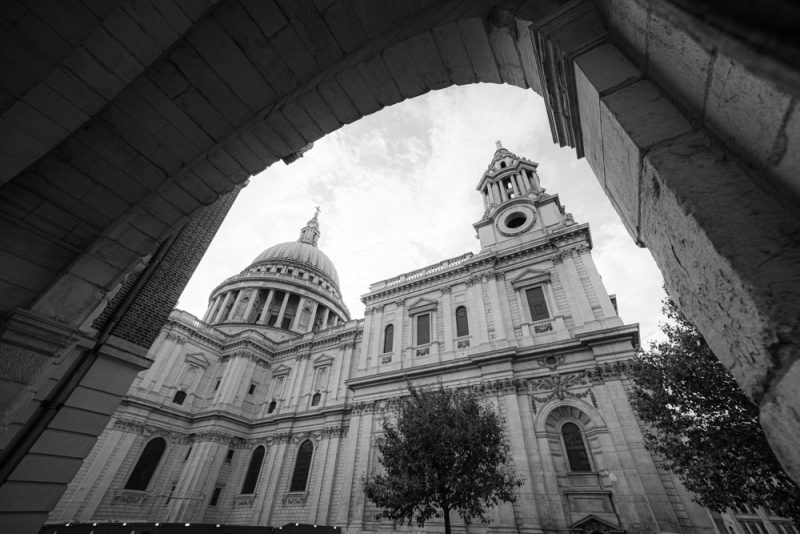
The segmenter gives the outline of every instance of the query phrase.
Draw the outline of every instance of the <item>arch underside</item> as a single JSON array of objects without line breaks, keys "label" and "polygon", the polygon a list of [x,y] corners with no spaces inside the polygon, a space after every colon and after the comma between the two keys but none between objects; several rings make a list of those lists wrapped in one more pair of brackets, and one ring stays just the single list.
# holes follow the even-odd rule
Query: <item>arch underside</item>
[{"label": "arch underside", "polygon": [[[3,481],[56,414],[40,404],[62,406],[79,385],[117,400],[147,361],[143,357],[244,181],[279,160],[291,162],[313,141],[365,115],[428,91],[468,83],[507,83],[543,94],[555,141],[584,153],[633,238],[651,250],[674,297],[760,408],[772,445],[794,477],[800,479],[799,363],[798,199],[797,67],[770,53],[773,43],[755,51],[737,32],[693,17],[674,2],[473,1],[267,3],[244,0],[160,4],[136,0],[128,4],[41,3],[2,13],[11,45],[0,94],[0,226],[0,292],[3,424]],[[93,441],[103,424],[80,438]]]}]

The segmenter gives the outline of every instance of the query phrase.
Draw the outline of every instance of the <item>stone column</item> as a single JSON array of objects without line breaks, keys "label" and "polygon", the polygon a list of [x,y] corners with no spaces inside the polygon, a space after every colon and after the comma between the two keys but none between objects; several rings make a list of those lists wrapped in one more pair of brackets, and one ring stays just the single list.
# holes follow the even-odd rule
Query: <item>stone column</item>
[{"label": "stone column", "polygon": [[323,441],[326,442],[326,455],[323,467],[324,470],[321,476],[321,486],[319,490],[319,495],[317,499],[318,507],[315,516],[315,523],[320,524],[331,524],[335,519],[334,515],[336,510],[334,501],[335,495],[333,489],[336,480],[334,475],[341,451],[341,429],[333,429],[327,432],[323,429]]},{"label": "stone column", "polygon": [[[488,284],[489,299],[492,307],[492,313],[494,318],[495,338],[498,340],[504,340],[509,337],[507,332],[506,323],[498,292],[498,282],[493,272],[493,276],[487,276],[483,281]],[[498,274],[502,276],[502,273],[495,273]]]},{"label": "stone column", "polygon": [[594,320],[594,316],[590,304],[573,259],[574,251],[565,251],[560,255],[561,263],[556,263],[556,269],[563,284],[570,289],[565,291],[575,326],[579,327],[586,323]]},{"label": "stone column", "polygon": [[318,310],[320,304],[316,301],[312,301],[313,303],[311,312],[308,326],[306,330],[307,333],[313,331],[314,326],[316,322],[316,317]]},{"label": "stone column", "polygon": [[250,316],[257,300],[258,300],[260,289],[256,288],[250,289],[250,298],[247,305],[242,318],[242,322],[246,323],[250,323]]},{"label": "stone column", "polygon": [[327,328],[330,311],[330,308],[326,307],[325,306],[323,313],[323,315],[321,323],[321,328],[323,329]]},{"label": "stone column", "polygon": [[288,302],[290,296],[290,292],[286,291],[280,308],[276,324],[276,328],[280,328],[283,320],[284,313],[285,313]]},{"label": "stone column", "polygon": [[590,283],[593,287],[600,303],[601,309],[605,318],[614,317],[618,315],[614,308],[607,291],[598,272],[595,264],[589,251],[584,249],[583,251],[577,252],[588,274]]},{"label": "stone column", "polygon": [[209,318],[215,316],[213,315],[217,312],[217,308],[220,303],[220,295],[217,295],[212,301],[209,306],[202,320],[205,322],[208,322]]},{"label": "stone column", "polygon": [[303,296],[299,297],[296,310],[290,326],[290,330],[297,332],[299,328],[300,319],[306,302],[308,299]]},{"label": "stone column", "polygon": [[523,195],[522,194],[521,190],[518,183],[517,182],[517,176],[516,174],[512,174],[511,176],[510,174],[510,181],[516,198],[518,198]]},{"label": "stone column", "polygon": [[225,322],[229,322],[233,320],[238,309],[246,293],[245,289],[239,289],[235,300],[233,305],[230,310],[225,319]]},{"label": "stone column", "polygon": [[[286,458],[287,445],[292,436],[288,433],[277,436],[267,449],[261,475],[258,479],[269,481],[276,481]],[[258,513],[258,519],[255,524],[262,525],[269,525],[271,521],[271,517],[276,503],[276,499],[279,494],[279,484],[276,482],[272,483],[268,483],[263,491],[264,497],[260,504],[260,509],[257,513],[254,509],[254,514]],[[259,483],[256,488],[256,493],[260,495],[259,487]]]},{"label": "stone column", "polygon": [[[374,404],[365,408],[362,417],[362,421],[361,432],[358,437],[357,446],[360,451],[356,456],[356,460],[355,473],[366,473],[368,466],[374,414]],[[351,500],[352,512],[351,523],[355,529],[359,529],[364,520],[364,509],[366,496],[361,486],[356,479],[353,483],[355,486],[354,491],[351,495]]]},{"label": "stone column", "polygon": [[[355,522],[351,514],[353,492],[363,492],[356,478],[356,458],[358,450],[359,437],[363,431],[364,423],[362,411],[358,406],[351,414],[349,425],[348,434],[344,443],[343,453],[345,458],[343,463],[344,467],[341,479],[342,490],[335,516],[332,523],[339,528],[346,529],[357,528],[351,523]],[[362,523],[359,518],[358,523]]]},{"label": "stone column", "polygon": [[483,300],[481,279],[479,275],[475,275],[467,280],[467,288],[468,308],[475,311],[471,317],[477,318],[476,331],[476,338],[479,345],[484,344],[488,342],[488,329],[486,321]]},{"label": "stone column", "polygon": [[221,444],[219,435],[210,434],[198,436],[187,459],[184,463],[176,488],[168,505],[166,515],[168,522],[194,522],[202,520],[213,486],[217,480],[224,456],[229,446]]},{"label": "stone column", "polygon": [[215,397],[214,403],[224,403],[231,404],[235,403],[237,394],[243,386],[243,377],[247,368],[248,358],[248,353],[245,351],[240,351],[229,356],[228,362],[221,380],[220,386]]},{"label": "stone column", "polygon": [[453,349],[453,338],[457,335],[454,326],[454,313],[452,307],[452,293],[450,287],[445,287],[441,289],[442,295],[442,309],[444,325],[444,353],[450,353]]},{"label": "stone column", "polygon": [[371,307],[367,307],[364,312],[365,316],[361,348],[359,359],[359,364],[358,369],[363,370],[367,368],[367,364],[370,346],[370,340],[373,322],[373,310]]},{"label": "stone column", "polygon": [[[162,359],[161,365],[159,365],[157,370],[153,372],[152,377],[154,383],[150,391],[160,395],[163,386],[175,365],[181,364],[180,358],[180,354],[187,340],[184,336],[172,334],[172,339],[173,347],[168,356]],[[166,339],[171,339],[168,334]]]},{"label": "stone column", "polygon": [[522,195],[525,195],[530,189],[524,176],[524,170],[521,170],[520,173],[513,175],[517,183]]},{"label": "stone column", "polygon": [[227,291],[223,299],[219,309],[214,318],[213,323],[219,323],[223,320],[222,316],[226,307],[229,302],[232,295],[232,291]]},{"label": "stone column", "polygon": [[269,310],[275,293],[275,289],[269,289],[265,302],[264,306],[259,317],[257,321],[258,324],[265,324],[269,317]]},{"label": "stone column", "polygon": [[92,519],[101,501],[107,492],[122,463],[128,455],[138,433],[124,430],[115,427],[101,437],[103,447],[80,480],[76,477],[72,484],[78,483],[79,487],[72,496],[70,502],[63,510],[59,517],[59,521],[71,521],[76,519],[86,522]]},{"label": "stone column", "polygon": [[[529,465],[524,433],[524,427],[519,405],[520,398],[512,388],[504,394],[501,400],[505,404],[506,427],[510,443],[513,462],[518,473],[526,479],[525,484],[518,489],[519,501],[513,505],[518,528],[522,525],[528,526],[519,532],[539,532],[539,521],[530,477],[533,472]],[[527,402],[527,397],[522,397],[522,402]]]},{"label": "stone column", "polygon": [[[294,405],[296,406],[300,404],[300,400],[306,393],[310,392],[310,388],[306,387],[306,376],[308,365],[310,358],[310,354],[300,354],[297,358],[300,362],[297,367],[297,371],[293,377],[292,389],[287,397],[288,399],[288,406]],[[310,379],[313,380],[313,375]]]},{"label": "stone column", "polygon": [[153,365],[143,373],[140,387],[153,391],[154,385],[162,376],[167,363],[171,361],[180,350],[186,341],[184,337],[177,334],[172,331],[167,331],[161,340],[161,343],[154,357]]}]

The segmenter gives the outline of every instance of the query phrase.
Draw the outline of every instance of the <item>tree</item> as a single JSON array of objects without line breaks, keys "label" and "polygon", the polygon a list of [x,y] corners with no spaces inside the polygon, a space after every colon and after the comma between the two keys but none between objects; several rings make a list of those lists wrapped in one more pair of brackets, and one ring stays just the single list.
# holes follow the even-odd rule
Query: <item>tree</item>
[{"label": "tree", "polygon": [[467,525],[475,518],[487,523],[486,511],[500,501],[515,502],[514,489],[523,484],[510,464],[510,450],[504,439],[500,416],[474,393],[465,389],[447,389],[440,384],[436,387],[418,387],[408,384],[409,395],[400,400],[395,420],[384,421],[384,441],[377,446],[384,472],[363,479],[364,489],[368,498],[382,509],[375,519],[383,517],[412,523],[414,519],[420,527],[432,517],[444,517],[445,533],[450,534],[450,511],[456,511]]},{"label": "tree", "polygon": [[785,473],[771,450],[758,420],[758,409],[739,388],[734,378],[712,352],[694,325],[687,320],[672,301],[665,300],[663,310],[671,322],[661,325],[667,341],[654,344],[634,361],[631,374],[635,384],[631,397],[633,408],[650,429],[645,435],[645,447],[666,460],[665,466],[680,477],[700,505],[719,512],[744,505],[767,507],[782,516],[800,520],[800,488]]}]

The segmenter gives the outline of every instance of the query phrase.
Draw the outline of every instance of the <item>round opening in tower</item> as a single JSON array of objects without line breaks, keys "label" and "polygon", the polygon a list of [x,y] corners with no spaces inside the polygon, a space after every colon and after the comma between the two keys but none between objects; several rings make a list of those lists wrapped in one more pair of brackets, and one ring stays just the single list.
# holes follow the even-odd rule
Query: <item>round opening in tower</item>
[{"label": "round opening in tower", "polygon": [[525,224],[527,220],[526,214],[519,212],[513,212],[505,218],[504,224],[508,228],[513,229],[518,228]]}]

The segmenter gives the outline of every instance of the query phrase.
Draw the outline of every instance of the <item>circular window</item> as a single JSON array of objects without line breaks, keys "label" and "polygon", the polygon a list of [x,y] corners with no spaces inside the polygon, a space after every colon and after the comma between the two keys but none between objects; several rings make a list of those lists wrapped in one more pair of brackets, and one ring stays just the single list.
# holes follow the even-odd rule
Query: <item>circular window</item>
[{"label": "circular window", "polygon": [[504,222],[505,226],[511,229],[515,229],[520,227],[524,225],[527,220],[526,214],[519,212],[513,212],[506,217]]},{"label": "circular window", "polygon": [[536,220],[536,214],[532,206],[527,205],[523,200],[522,204],[516,201],[515,205],[509,207],[497,216],[495,224],[500,234],[506,236],[518,235],[532,228]]}]

